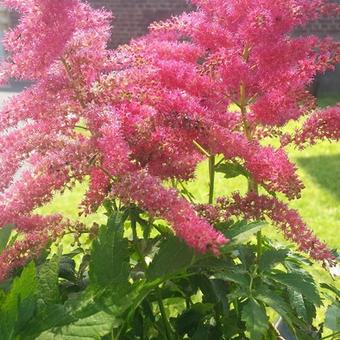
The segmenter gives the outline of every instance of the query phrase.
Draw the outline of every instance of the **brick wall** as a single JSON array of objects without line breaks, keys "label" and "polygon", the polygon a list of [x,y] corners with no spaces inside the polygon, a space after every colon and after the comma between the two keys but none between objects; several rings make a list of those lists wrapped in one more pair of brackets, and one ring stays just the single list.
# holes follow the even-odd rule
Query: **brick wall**
[{"label": "brick wall", "polygon": [[[113,32],[111,42],[111,48],[123,43],[128,42],[131,38],[143,35],[147,30],[147,28],[151,22],[168,18],[172,15],[178,14],[190,8],[186,0],[86,0],[95,7],[98,8],[104,7],[112,11],[115,17],[113,24]],[[316,34],[322,36],[329,35],[333,36],[336,40],[340,41],[340,17],[335,18],[324,18],[317,22],[310,25],[299,33],[306,34]],[[335,72],[328,72],[327,76],[320,79],[320,92],[328,93],[333,92],[338,93],[340,86],[340,64]],[[0,10],[0,37],[1,35],[1,27],[3,28],[7,25],[7,21],[10,17],[11,24],[15,24],[16,20],[16,15],[10,15],[9,17],[7,13]],[[340,0],[332,0],[333,2],[340,3]],[[1,56],[1,42],[0,44],[0,58]]]},{"label": "brick wall", "polygon": [[132,37],[136,37],[144,34],[147,30],[147,28],[151,22],[168,18],[174,15],[181,13],[189,8],[189,6],[185,0],[89,0],[90,4],[97,8],[104,7],[112,11],[115,17],[113,24],[113,31],[111,44],[113,47],[129,41]]},{"label": "brick wall", "polygon": [[[88,0],[95,7],[104,7],[112,11],[116,18],[113,22],[114,27],[113,29],[112,46],[117,46],[118,44],[127,42],[133,37],[143,35],[147,30],[148,25],[154,21],[164,19],[176,14],[180,13],[190,8],[186,0]],[[340,17],[335,18],[324,18],[310,25],[299,33],[308,34],[316,34],[321,36],[332,35],[335,39],[340,40]],[[340,0],[333,0],[333,2],[340,3]]]}]

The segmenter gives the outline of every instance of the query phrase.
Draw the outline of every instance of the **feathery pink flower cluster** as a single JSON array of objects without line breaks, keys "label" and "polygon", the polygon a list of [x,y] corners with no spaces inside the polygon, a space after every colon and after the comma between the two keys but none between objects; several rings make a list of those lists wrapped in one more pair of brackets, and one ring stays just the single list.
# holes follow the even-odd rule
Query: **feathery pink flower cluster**
[{"label": "feathery pink flower cluster", "polygon": [[[318,72],[323,72],[339,61],[340,43],[326,39],[322,40],[314,36],[298,37],[291,34],[293,30],[317,18],[326,1],[314,0],[282,0],[276,1],[264,0],[238,1],[210,0],[204,1],[197,0],[192,1],[199,6],[197,11],[173,19],[162,24],[154,24],[151,39],[168,40],[174,45],[173,55],[177,44],[184,48],[189,40],[202,49],[200,57],[195,60],[202,64],[202,68],[213,78],[214,85],[210,95],[215,97],[215,103],[239,102],[240,84],[244,84],[246,97],[249,105],[249,114],[254,122],[266,125],[282,125],[291,119],[295,119],[306,112],[310,105],[310,97],[305,90]],[[187,65],[183,63],[174,73],[184,74],[184,69]],[[333,5],[333,13],[337,12],[339,5]]]},{"label": "feathery pink flower cluster", "polygon": [[146,210],[153,216],[159,216],[170,222],[176,233],[179,237],[186,241],[186,243],[203,253],[210,251],[218,255],[220,246],[224,245],[227,241],[223,235],[215,230],[205,221],[199,218],[189,203],[184,199],[179,197],[175,190],[166,189],[162,187],[161,182],[154,177],[149,175],[144,171],[137,172],[130,175],[126,176],[114,183],[113,188],[113,194],[124,202],[135,202],[142,208]]},{"label": "feathery pink flower cluster", "polygon": [[297,131],[294,137],[294,141],[297,146],[303,148],[307,144],[315,144],[317,140],[321,140],[325,139],[340,141],[340,103],[334,107],[330,107],[323,110],[317,111],[310,116],[304,124],[301,130]]},{"label": "feathery pink flower cluster", "polygon": [[95,226],[90,229],[78,222],[74,223],[63,219],[62,215],[41,216],[34,215],[30,216],[19,216],[13,220],[13,223],[16,227],[16,231],[20,232],[19,237],[13,242],[12,246],[5,249],[0,255],[0,282],[8,277],[14,269],[18,268],[24,265],[29,261],[34,259],[41,255],[44,249],[52,243],[62,238],[65,234],[70,233],[77,237],[85,230],[90,233],[96,233]]},{"label": "feathery pink flower cluster", "polygon": [[35,79],[44,75],[48,70],[51,65],[63,52],[65,47],[65,43],[69,40],[75,28],[75,19],[71,12],[75,10],[76,5],[76,1],[72,0],[62,0],[58,1],[50,0],[18,0],[7,0],[3,3],[10,8],[18,10],[22,15],[19,25],[14,29],[8,32],[4,41],[4,45],[6,49],[10,54],[9,59],[2,71],[9,77],[14,77],[24,79]]},{"label": "feathery pink flower cluster", "polygon": [[[152,26],[150,34],[112,51],[106,49],[110,34],[110,14],[101,10],[96,10],[78,0],[5,0],[4,4],[22,14],[18,27],[8,33],[5,39],[9,57],[1,67],[3,80],[11,77],[35,80],[35,84],[11,99],[0,111],[0,226],[15,222],[27,235],[27,240],[37,239],[37,244],[46,242],[36,236],[33,210],[51,200],[55,191],[60,191],[87,176],[91,177],[89,189],[82,203],[84,213],[93,212],[110,193],[110,188],[124,202],[136,202],[151,214],[168,220],[179,237],[201,252],[212,251],[217,255],[220,246],[228,241],[207,222],[198,217],[193,206],[163,186],[160,181],[172,178],[186,180],[193,178],[196,167],[207,155],[223,154],[225,159],[240,161],[255,181],[271,190],[281,192],[291,199],[299,196],[302,185],[283,148],[263,147],[256,137],[263,128],[270,131],[309,111],[314,103],[304,89],[317,73],[333,67],[338,60],[339,43],[314,37],[294,37],[290,32],[325,12],[324,0],[231,0],[194,0],[198,10]],[[53,227],[55,221],[41,221],[45,231]],[[230,110],[231,103],[240,109]],[[333,133],[329,123],[328,136]],[[314,133],[325,132],[318,128]]]},{"label": "feathery pink flower cluster", "polygon": [[317,239],[311,230],[304,223],[296,210],[289,209],[287,205],[279,201],[275,198],[262,195],[258,195],[254,193],[250,193],[243,197],[238,194],[234,194],[231,200],[224,198],[218,198],[217,209],[224,220],[229,220],[232,216],[241,217],[248,220],[262,220],[267,216],[283,233],[286,239],[295,242],[301,251],[308,253],[313,259],[321,261],[327,261],[332,264],[335,259],[333,255],[328,249],[326,245]]}]

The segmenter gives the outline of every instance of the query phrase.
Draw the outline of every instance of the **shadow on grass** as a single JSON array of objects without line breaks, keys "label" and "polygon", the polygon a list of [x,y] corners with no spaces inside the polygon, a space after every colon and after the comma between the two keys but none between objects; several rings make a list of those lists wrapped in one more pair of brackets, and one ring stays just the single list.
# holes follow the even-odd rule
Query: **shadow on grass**
[{"label": "shadow on grass", "polygon": [[307,157],[303,157],[297,158],[298,164],[310,175],[316,180],[318,184],[335,196],[335,198],[340,202],[340,153],[335,155],[326,155]]}]

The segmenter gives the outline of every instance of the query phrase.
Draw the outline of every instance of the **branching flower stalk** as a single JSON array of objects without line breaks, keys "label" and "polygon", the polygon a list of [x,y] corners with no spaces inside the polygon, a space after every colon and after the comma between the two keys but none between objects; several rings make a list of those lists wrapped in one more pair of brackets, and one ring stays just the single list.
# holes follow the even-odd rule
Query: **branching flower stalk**
[{"label": "branching flower stalk", "polygon": [[209,204],[213,204],[214,195],[215,181],[215,156],[210,156],[209,159],[209,198],[208,202]]}]

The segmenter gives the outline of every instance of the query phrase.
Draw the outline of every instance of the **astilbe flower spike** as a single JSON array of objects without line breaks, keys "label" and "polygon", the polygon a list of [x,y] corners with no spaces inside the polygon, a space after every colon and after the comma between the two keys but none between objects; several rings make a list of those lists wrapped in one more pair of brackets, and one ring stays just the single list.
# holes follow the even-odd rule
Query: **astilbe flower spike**
[{"label": "astilbe flower spike", "polygon": [[221,218],[227,220],[234,216],[243,218],[249,220],[262,220],[267,216],[277,228],[282,231],[286,239],[295,242],[301,251],[308,253],[314,259],[320,261],[326,261],[332,264],[335,260],[334,255],[329,251],[326,245],[316,238],[312,231],[308,228],[301,218],[296,210],[289,209],[287,205],[274,198],[263,195],[258,195],[254,193],[250,193],[246,196],[242,197],[238,194],[234,194],[231,200],[223,198],[218,199],[217,209]]},{"label": "astilbe flower spike", "polygon": [[189,203],[184,198],[179,198],[176,191],[163,188],[161,184],[157,179],[143,171],[136,173],[132,173],[127,176],[125,176],[113,184],[113,194],[124,202],[135,202],[144,209],[154,216],[162,217],[171,223],[177,235],[184,240],[189,245],[203,253],[210,251],[219,256],[221,246],[227,243],[227,239],[222,234],[215,230],[205,221],[199,218]]},{"label": "astilbe flower spike", "polygon": [[[112,190],[125,203],[136,202],[152,215],[163,217],[171,223],[177,235],[201,252],[212,251],[218,255],[220,246],[228,241],[206,221],[198,217],[193,206],[162,185],[162,181],[172,178],[186,180],[193,178],[197,165],[209,154],[223,154],[226,160],[239,160],[256,182],[271,190],[282,192],[290,199],[299,197],[302,185],[283,148],[264,147],[255,138],[264,127],[269,132],[291,120],[312,112],[313,102],[305,89],[316,74],[332,68],[338,60],[339,43],[315,37],[294,37],[290,32],[325,13],[324,0],[241,0],[237,1],[215,0],[194,0],[197,10],[152,26],[149,34],[113,51],[107,49],[110,32],[111,15],[103,10],[94,10],[79,0],[60,1],[44,0],[5,0],[3,4],[20,12],[21,16],[18,27],[8,33],[4,40],[10,55],[1,67],[2,80],[12,77],[34,80],[34,85],[9,100],[0,112],[0,162],[2,175],[0,181],[0,226],[15,222],[25,233],[23,242],[38,245],[33,249],[42,249],[49,228],[54,229],[55,220],[40,221],[44,226],[38,237],[32,211],[50,200],[55,193],[88,176],[91,184],[81,206],[85,214],[94,211]],[[334,137],[330,123],[327,128],[328,136]],[[197,144],[207,151],[203,154],[197,148]],[[310,139],[310,131],[301,138]],[[26,261],[20,256],[20,265]],[[230,109],[231,104],[239,109]]]},{"label": "astilbe flower spike", "polygon": [[57,1],[51,0],[18,1],[10,0],[5,0],[3,4],[24,14],[23,15],[18,26],[7,33],[4,42],[4,46],[11,55],[3,70],[6,72],[8,77],[13,77],[32,80],[42,76],[48,70],[51,65],[63,52],[65,48],[65,43],[69,40],[75,29],[75,17],[70,13],[76,9],[77,2],[74,0],[61,0]]},{"label": "astilbe flower spike", "polygon": [[33,260],[39,256],[43,250],[53,242],[62,239],[64,235],[71,233],[75,235],[79,234],[85,230],[92,231],[80,223],[73,223],[64,219],[61,215],[43,216],[36,216],[25,216],[19,217],[13,220],[18,231],[21,233],[19,238],[13,242],[12,246],[5,249],[0,255],[0,282],[7,278],[10,273],[15,269],[25,265],[28,261]]},{"label": "astilbe flower spike", "polygon": [[294,139],[295,144],[299,147],[302,148],[308,144],[315,144],[317,140],[322,140],[326,139],[340,141],[340,103],[334,107],[330,107],[323,110],[317,111],[310,116],[304,124],[302,128],[295,134]]}]

